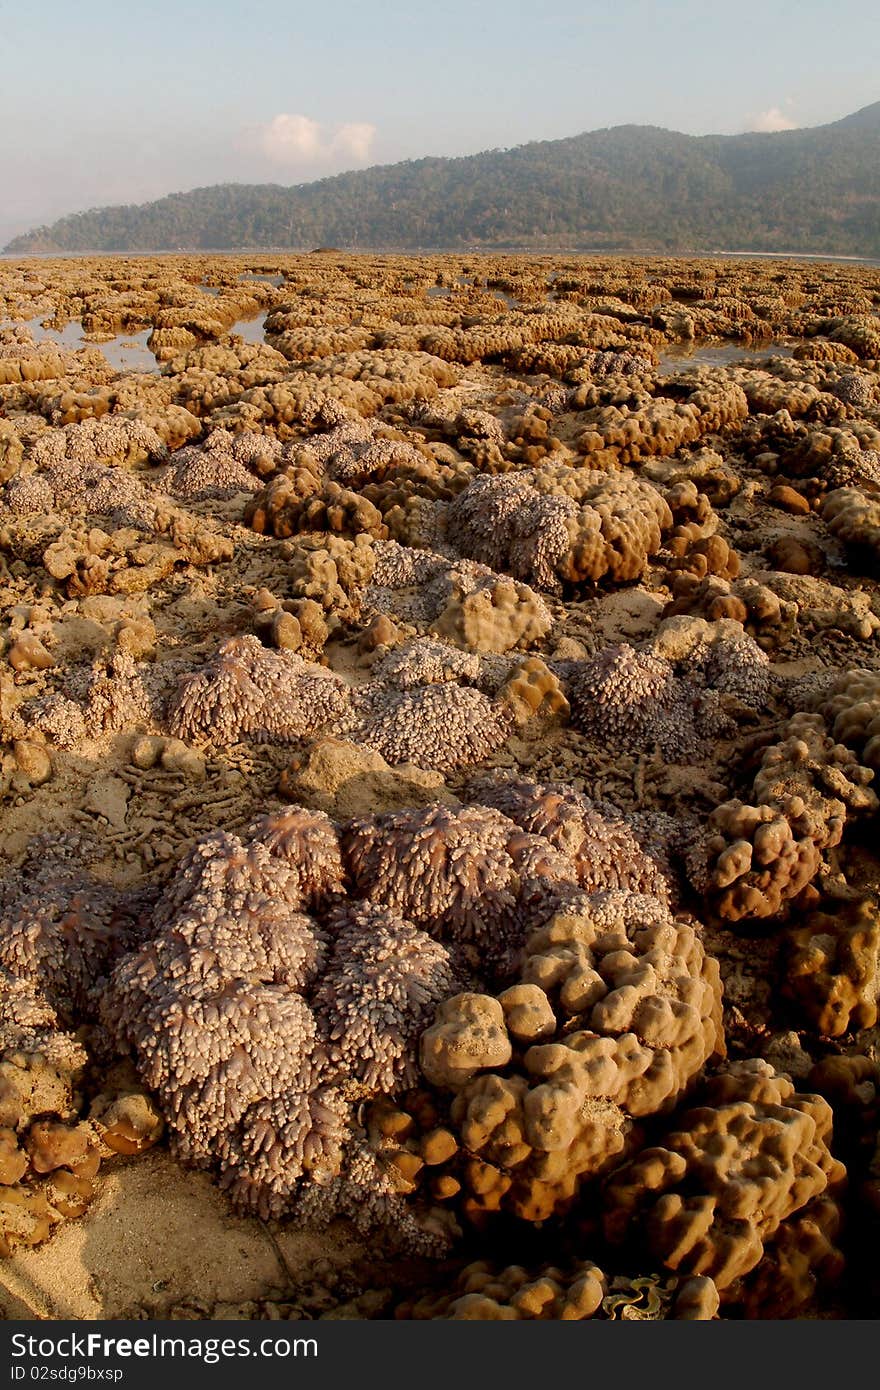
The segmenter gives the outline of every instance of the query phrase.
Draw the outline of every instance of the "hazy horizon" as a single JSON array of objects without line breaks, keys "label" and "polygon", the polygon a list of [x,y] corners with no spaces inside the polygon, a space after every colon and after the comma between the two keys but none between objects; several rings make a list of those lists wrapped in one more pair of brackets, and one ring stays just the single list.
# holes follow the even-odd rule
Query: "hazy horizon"
[{"label": "hazy horizon", "polygon": [[[351,169],[432,155],[458,156],[624,124],[655,125],[696,135],[825,125],[880,98],[874,55],[880,50],[880,12],[860,0],[843,0],[835,7],[834,30],[845,42],[828,46],[828,6],[811,0],[801,4],[746,1],[735,10],[694,0],[674,0],[662,7],[639,0],[605,3],[550,0],[539,9],[516,0],[485,0],[477,9],[458,0],[421,12],[396,0],[366,8],[343,0],[317,7],[256,0],[243,11],[225,0],[181,6],[156,0],[147,16],[98,0],[76,10],[50,0],[37,11],[3,9],[5,77],[0,110],[16,138],[0,149],[0,245],[32,227],[89,207],[143,202],[217,182],[299,184]],[[41,70],[40,95],[34,100],[34,60]]]}]

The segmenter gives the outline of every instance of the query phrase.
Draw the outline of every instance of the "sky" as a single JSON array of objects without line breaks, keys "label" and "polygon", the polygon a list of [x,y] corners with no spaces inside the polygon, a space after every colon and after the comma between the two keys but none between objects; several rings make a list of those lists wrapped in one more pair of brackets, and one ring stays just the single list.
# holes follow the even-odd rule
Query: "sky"
[{"label": "sky", "polygon": [[692,134],[768,131],[825,124],[880,99],[880,5],[871,0],[667,0],[309,0],[153,0],[139,6],[119,0],[0,0],[0,245],[22,230],[89,207],[140,202],[220,182],[299,184],[346,170],[432,155],[452,156],[562,137],[617,124],[651,124]]}]

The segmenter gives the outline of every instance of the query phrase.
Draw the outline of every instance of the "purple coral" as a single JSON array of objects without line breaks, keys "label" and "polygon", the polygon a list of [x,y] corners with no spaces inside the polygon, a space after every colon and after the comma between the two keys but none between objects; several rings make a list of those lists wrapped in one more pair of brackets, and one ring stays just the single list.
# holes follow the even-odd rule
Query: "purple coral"
[{"label": "purple coral", "polygon": [[[637,833],[614,808],[594,803],[565,784],[537,784],[521,779],[502,780],[482,778],[468,784],[467,797],[495,808],[529,834],[542,839],[572,866],[571,880],[586,894],[619,889],[652,896],[666,904],[670,889],[663,860],[645,848],[645,836]],[[565,883],[561,862],[556,875],[558,885]],[[535,893],[541,888],[541,874],[536,875]],[[561,889],[555,886],[550,892],[558,899]],[[562,896],[572,896],[563,890]]]},{"label": "purple coral", "polygon": [[[224,430],[213,430],[201,447],[186,446],[175,453],[164,483],[169,493],[177,499],[190,501],[223,500],[230,499],[243,492],[255,491],[260,485],[260,479],[241,461],[238,440],[253,439],[253,434],[244,434],[237,437]],[[256,436],[262,443],[263,456],[267,453],[266,437]],[[272,444],[277,446],[277,441],[271,440]]]},{"label": "purple coral", "polygon": [[314,920],[296,909],[301,899],[299,877],[264,845],[245,846],[220,832],[196,847],[154,912],[154,937],[118,965],[103,1003],[103,1022],[120,1043],[132,1047],[145,1083],[158,1092],[182,1157],[206,1165],[219,1149],[232,1156],[242,1139],[235,1133],[252,1105],[307,1091],[319,1056],[316,1021],[302,994],[325,961],[325,935]]},{"label": "purple coral", "polygon": [[753,640],[744,634],[719,640],[688,639],[678,653],[672,633],[669,659],[659,651],[637,650],[625,643],[609,646],[588,661],[560,665],[559,670],[566,678],[574,725],[584,734],[611,746],[638,753],[655,744],[667,759],[680,760],[699,753],[709,740],[732,733],[734,726],[725,709],[725,695],[756,709],[765,701],[770,686],[768,659]]},{"label": "purple coral", "polygon": [[101,978],[121,952],[130,947],[138,932],[138,902],[135,896],[127,904],[121,892],[91,876],[64,854],[66,849],[82,844],[78,836],[54,846],[50,837],[35,837],[23,867],[0,882],[0,968],[12,980],[21,982],[21,1007],[29,995],[41,1009],[43,1000],[64,1021],[73,1023],[92,1014]]},{"label": "purple coral", "polygon": [[389,651],[371,670],[372,678],[403,690],[451,681],[478,685],[481,673],[481,658],[474,653],[464,652],[431,638],[417,638]]},{"label": "purple coral", "polygon": [[325,1183],[338,1174],[351,1126],[352,1079],[368,1090],[410,1084],[416,1077],[417,1038],[439,1002],[458,988],[445,947],[386,910],[363,904],[331,911],[327,928],[336,939],[328,962],[328,931],[302,909],[326,909],[340,897],[342,866],[334,828],[325,815],[294,808],[256,822],[247,843],[221,831],[206,837],[190,851],[155,906],[150,939],[118,963],[102,1002],[102,1022],[117,1043],[133,1051],[141,1077],[159,1096],[178,1154],[187,1161],[205,1167],[219,1160],[225,1186],[239,1205],[265,1216],[282,1214],[304,1175]]},{"label": "purple coral", "polygon": [[517,881],[508,843],[517,828],[499,812],[480,806],[454,808],[431,806],[424,809],[402,811],[354,821],[343,837],[343,850],[357,893],[371,902],[380,904],[442,939],[467,949],[482,966],[502,965],[522,938],[522,921],[516,895]]},{"label": "purple coral", "polygon": [[562,562],[571,544],[566,522],[578,513],[577,503],[569,497],[540,494],[524,475],[483,476],[476,477],[448,506],[446,525],[449,541],[459,552],[496,570],[505,570],[520,579],[550,590],[558,590],[557,568]]},{"label": "purple coral", "polygon": [[449,683],[401,691],[385,688],[368,691],[361,699],[361,717],[348,736],[378,751],[391,766],[407,762],[444,773],[482,761],[505,743],[513,728],[513,716],[506,706],[494,703],[478,690]]},{"label": "purple coral", "polygon": [[342,892],[344,872],[338,839],[334,825],[324,813],[294,806],[260,819],[252,825],[247,833],[252,838],[251,853],[262,847],[283,864],[289,882],[295,882],[303,904],[310,912],[323,908]]},{"label": "purple coral", "polygon": [[302,1185],[299,1191],[326,1190],[319,1184],[331,1182],[340,1169],[351,1123],[351,1103],[340,1086],[315,1083],[316,1072],[307,1065],[299,1082],[275,1097],[258,1101],[247,1109],[238,1128],[222,1137],[217,1152],[224,1166],[220,1182],[238,1208],[254,1212],[265,1220],[288,1212],[299,1178],[307,1174],[311,1181]]},{"label": "purple coral", "polygon": [[449,953],[438,941],[386,909],[363,903],[336,911],[330,925],[338,931],[329,964],[312,1002],[326,1032],[333,1061],[370,1089],[393,1093],[418,1081],[417,1052],[419,1035],[432,1019],[438,1003],[456,992],[457,984]]},{"label": "purple coral", "polygon": [[142,421],[122,416],[111,416],[100,418],[90,418],[47,433],[39,438],[33,448],[33,459],[39,469],[63,464],[65,460],[86,465],[111,461],[118,464],[144,462],[148,459],[158,462],[166,460],[168,450],[156,431]]},{"label": "purple coral", "polygon": [[259,741],[289,741],[322,730],[339,730],[350,707],[349,690],[339,678],[289,652],[265,649],[256,637],[246,636],[227,640],[212,663],[182,681],[169,710],[169,728],[174,735],[186,739],[228,744],[247,738]]}]

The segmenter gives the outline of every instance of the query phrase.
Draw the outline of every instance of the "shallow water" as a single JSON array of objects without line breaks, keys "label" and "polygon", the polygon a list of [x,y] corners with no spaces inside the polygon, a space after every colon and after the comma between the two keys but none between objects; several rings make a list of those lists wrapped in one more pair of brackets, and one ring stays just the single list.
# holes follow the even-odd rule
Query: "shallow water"
[{"label": "shallow water", "polygon": [[261,344],[265,342],[265,323],[269,311],[262,311],[251,318],[238,320],[229,331],[241,337],[248,343]]},{"label": "shallow water", "polygon": [[41,315],[22,324],[6,323],[3,327],[25,326],[29,329],[35,342],[52,342],[69,351],[77,350],[87,346],[98,348],[104,355],[110,366],[119,371],[158,371],[158,365],[153,354],[146,345],[152,329],[146,329],[136,333],[125,333],[101,343],[87,341],[83,336],[80,321],[72,321],[59,330],[43,327],[42,320],[47,316]]},{"label": "shallow water", "polygon": [[250,282],[252,281],[265,282],[277,288],[282,287],[285,283],[285,277],[282,273],[266,274],[243,272],[238,279],[244,282]]},{"label": "shallow water", "polygon": [[[151,332],[149,328],[134,334],[121,334],[104,342],[92,342],[84,338],[80,321],[71,321],[60,330],[43,327],[44,314],[28,321],[0,323],[0,328],[25,327],[29,329],[35,343],[52,342],[68,351],[74,351],[87,346],[98,348],[104,355],[109,365],[119,372],[159,373],[160,365],[146,344]],[[268,311],[262,311],[253,317],[239,319],[229,330],[250,343],[262,344],[265,340],[264,326]]]},{"label": "shallow water", "polygon": [[748,360],[760,365],[771,356],[792,357],[793,349],[790,345],[775,343],[748,347],[741,344],[729,344],[708,346],[690,345],[676,345],[659,352],[658,374],[662,376],[673,375],[694,366],[731,366]]}]

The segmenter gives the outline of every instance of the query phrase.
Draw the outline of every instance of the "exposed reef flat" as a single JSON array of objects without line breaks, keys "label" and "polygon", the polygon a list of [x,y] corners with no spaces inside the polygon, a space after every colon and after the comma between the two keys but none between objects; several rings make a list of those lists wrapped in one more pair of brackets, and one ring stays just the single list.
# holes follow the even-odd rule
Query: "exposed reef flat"
[{"label": "exposed reef flat", "polygon": [[[328,253],[0,263],[0,1256],[0,1299],[8,1317],[756,1318],[869,1316],[877,1294],[880,936],[880,270],[856,265],[557,257],[361,257]],[[138,344],[140,371],[100,347],[124,336]]]}]

